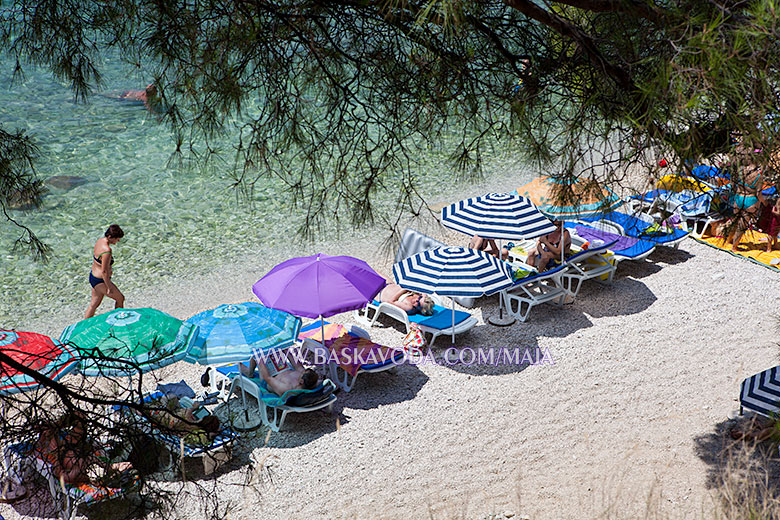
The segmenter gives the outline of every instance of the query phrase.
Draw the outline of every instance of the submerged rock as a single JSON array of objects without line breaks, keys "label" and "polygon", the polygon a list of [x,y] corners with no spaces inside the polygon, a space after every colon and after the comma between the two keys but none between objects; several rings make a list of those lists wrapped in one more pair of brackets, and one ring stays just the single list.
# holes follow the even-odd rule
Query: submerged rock
[{"label": "submerged rock", "polygon": [[77,176],[55,176],[46,180],[46,184],[49,186],[67,191],[89,182],[89,180],[85,178]]}]

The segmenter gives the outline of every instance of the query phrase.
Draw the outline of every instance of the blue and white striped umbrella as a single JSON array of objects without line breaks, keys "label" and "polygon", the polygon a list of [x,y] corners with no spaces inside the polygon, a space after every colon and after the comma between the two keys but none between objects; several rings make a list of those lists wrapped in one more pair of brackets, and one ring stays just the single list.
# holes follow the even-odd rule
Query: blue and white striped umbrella
[{"label": "blue and white striped umbrella", "polygon": [[742,383],[741,388],[740,401],[741,407],[758,413],[764,415],[769,416],[780,413],[780,365],[754,375],[746,379]]},{"label": "blue and white striped umbrella", "polygon": [[482,251],[461,247],[439,247],[421,252],[393,265],[393,274],[398,284],[404,288],[423,293],[456,296],[475,297],[492,294],[512,286],[512,277],[509,264],[498,259]]},{"label": "blue and white striped umbrella", "polygon": [[485,195],[460,201],[442,209],[442,223],[447,227],[469,235],[478,235],[482,238],[504,240],[517,240],[536,237],[552,233],[557,228],[536,207],[529,199],[511,193],[489,193]]},{"label": "blue and white striped umbrella", "polygon": [[[512,286],[512,276],[509,264],[482,251],[460,247],[439,247],[423,251],[394,264],[393,273],[397,283],[402,287],[418,292],[448,296],[458,296],[475,297],[492,294]],[[454,344],[455,328],[454,299],[452,305],[452,341]]]},{"label": "blue and white striped umbrella", "polygon": [[257,351],[279,350],[292,346],[298,335],[301,325],[301,319],[286,312],[268,308],[256,302],[246,302],[237,304],[221,305],[214,309],[202,312],[191,317],[186,321],[199,327],[200,332],[198,340],[185,358],[185,361],[206,365],[246,361]]}]

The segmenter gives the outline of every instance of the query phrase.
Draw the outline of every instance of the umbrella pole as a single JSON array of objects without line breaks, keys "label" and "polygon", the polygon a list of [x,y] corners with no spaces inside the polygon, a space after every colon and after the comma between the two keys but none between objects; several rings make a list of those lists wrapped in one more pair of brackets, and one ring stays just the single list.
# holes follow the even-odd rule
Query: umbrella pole
[{"label": "umbrella pole", "polygon": [[451,298],[452,316],[452,343],[454,346],[455,340],[455,320],[454,297],[449,297]]},{"label": "umbrella pole", "polygon": [[[499,295],[499,320],[503,320],[503,300]],[[502,257],[501,259],[503,248],[503,242],[500,238],[499,243],[499,260],[503,261]]]},{"label": "umbrella pole", "polygon": [[[0,498],[6,498],[13,482],[13,478],[10,474],[10,466],[6,450],[5,439],[0,437],[0,458],[3,458],[0,462],[2,466],[2,478],[0,478]],[[0,400],[0,416],[5,417],[6,409],[5,411],[6,405],[4,400]]]},{"label": "umbrella pole", "polygon": [[322,346],[325,347],[324,325],[324,321],[322,315],[320,315],[321,334]]},{"label": "umbrella pole", "polygon": [[[565,221],[562,221],[561,233],[560,240],[559,244],[561,249],[561,265],[564,265],[565,261],[565,257],[564,253],[565,249],[565,231],[566,233],[565,225]],[[564,299],[564,303],[572,303],[574,300],[572,293],[567,291],[567,293]],[[571,287],[570,283],[568,287]]]},{"label": "umbrella pole", "polygon": [[[499,294],[499,315],[497,318],[494,316],[488,318],[487,322],[495,326],[501,326],[499,327],[508,326],[514,324],[516,320],[508,314],[505,318],[503,315],[503,299],[500,292]],[[503,241],[499,239],[499,260],[502,261],[501,257],[501,253],[503,249]]]}]

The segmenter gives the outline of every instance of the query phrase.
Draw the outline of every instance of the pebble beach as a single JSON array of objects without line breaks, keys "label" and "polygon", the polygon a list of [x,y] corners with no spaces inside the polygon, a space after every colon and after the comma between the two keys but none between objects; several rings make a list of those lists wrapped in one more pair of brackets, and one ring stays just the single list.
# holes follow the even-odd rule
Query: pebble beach
[{"label": "pebble beach", "polygon": [[[480,298],[469,311],[479,323],[454,341],[442,335],[420,363],[405,363],[390,371],[360,376],[352,392],[338,392],[333,413],[292,414],[279,434],[264,428],[241,434],[232,459],[209,478],[194,472],[183,486],[187,493],[164,518],[291,519],[558,519],[713,518],[718,508],[718,483],[725,469],[719,455],[726,443],[742,379],[778,364],[780,274],[687,238],[676,249],[659,247],[647,260],[621,263],[610,286],[588,281],[574,302],[563,306],[543,305],[533,309],[527,322],[499,328],[486,322],[499,312],[497,296]],[[126,296],[128,307],[154,307],[182,319],[222,304],[256,301],[250,287],[275,265],[291,257],[323,253],[358,257],[390,280],[395,247],[381,217],[375,226],[352,229],[336,226],[308,241],[295,234],[302,214],[273,179],[260,179],[250,200],[238,201],[224,163],[205,170],[169,167],[172,143],[169,131],[137,104],[119,102],[111,94],[149,82],[140,72],[127,73],[116,56],[106,56],[106,90],[86,104],[73,103],[71,91],[45,71],[32,71],[19,82],[12,82],[13,62],[0,67],[4,124],[35,136],[42,148],[36,171],[48,190],[41,210],[12,212],[53,248],[52,262],[44,264],[10,251],[20,229],[0,220],[0,327],[37,332],[58,338],[65,327],[81,319],[89,299],[87,279],[92,245],[109,223],[119,222],[127,236],[115,249],[114,280]],[[420,192],[432,209],[407,224],[449,245],[467,245],[468,237],[441,227],[434,217],[443,204],[491,192],[507,193],[542,173],[518,164],[511,149],[487,154],[484,177],[468,181],[452,172],[446,145],[418,156],[413,166]],[[44,485],[30,498],[0,508],[0,519],[57,517]],[[198,391],[204,367],[180,362],[154,372],[154,379],[165,382],[184,380]],[[385,317],[368,331],[375,342],[399,347],[406,331]],[[481,352],[530,352],[532,363],[474,363]],[[393,215],[398,178],[374,202],[384,215]],[[83,508],[76,517],[115,518],[121,515],[108,507],[99,514]],[[335,322],[365,326],[347,312],[330,318]],[[159,485],[177,492],[183,483],[162,481]],[[97,312],[111,309],[107,300]]]},{"label": "pebble beach", "polygon": [[[234,503],[226,518],[423,518],[446,519],[477,518],[710,518],[717,499],[714,484],[722,470],[715,457],[725,441],[729,414],[738,408],[739,384],[744,378],[778,363],[778,299],[780,279],[776,273],[686,238],[677,249],[659,247],[646,261],[621,263],[611,286],[588,281],[574,302],[562,307],[544,305],[534,308],[528,321],[501,328],[485,323],[498,309],[498,297],[482,297],[470,311],[480,324],[456,338],[454,353],[482,349],[542,349],[552,361],[538,364],[475,364],[452,362],[450,337],[440,336],[425,363],[404,364],[388,372],[361,376],[351,393],[339,392],[333,413],[292,414],[282,432],[269,434],[265,427],[241,436],[234,459],[200,485],[214,485],[221,503]],[[248,248],[245,262],[217,269],[205,276],[165,281],[144,291],[126,293],[129,307],[155,307],[182,319],[220,304],[255,300],[250,286],[285,256],[281,252]],[[299,257],[317,252],[349,255],[364,259],[381,274],[391,277],[392,249],[382,248],[384,235],[355,235],[301,247]],[[28,316],[23,327],[57,337],[65,326],[80,318],[88,295],[85,289],[83,299],[50,315]],[[160,380],[185,381],[198,390],[202,367],[179,362],[158,371]],[[374,342],[399,346],[405,332],[395,321],[385,318],[369,331]],[[432,219],[414,223],[418,228],[448,244],[462,244],[467,237],[438,226]],[[24,502],[0,506],[4,518],[39,517]],[[201,504],[193,499],[176,508],[176,518],[202,518]],[[253,493],[246,492],[246,465],[252,461],[258,470]],[[505,191],[507,180],[470,187],[471,192]],[[332,322],[357,323],[351,313],[333,316]]]}]

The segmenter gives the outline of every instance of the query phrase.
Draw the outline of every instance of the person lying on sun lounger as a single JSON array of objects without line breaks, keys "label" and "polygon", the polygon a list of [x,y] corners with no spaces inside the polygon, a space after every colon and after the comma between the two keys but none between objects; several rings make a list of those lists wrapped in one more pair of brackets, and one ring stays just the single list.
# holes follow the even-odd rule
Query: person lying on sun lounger
[{"label": "person lying on sun lounger", "polygon": [[133,470],[131,462],[110,463],[95,454],[99,452],[87,437],[83,415],[75,412],[66,414],[56,421],[42,426],[35,448],[42,458],[53,461],[52,466],[52,471],[55,476],[68,484],[98,483],[109,486],[111,481]]},{"label": "person lying on sun lounger", "polygon": [[378,296],[377,300],[383,303],[389,303],[396,306],[410,314],[414,314],[418,313],[428,317],[433,314],[434,301],[428,296],[402,288],[400,285],[393,283],[388,283]]},{"label": "person lying on sun lounger", "polygon": [[177,434],[185,436],[185,443],[189,440],[196,444],[205,444],[217,436],[220,431],[220,420],[215,416],[210,414],[199,419],[194,415],[200,406],[197,402],[188,408],[180,405],[178,397],[172,396],[165,396],[154,405],[157,409],[151,410],[152,420],[160,426]]},{"label": "person lying on sun lounger", "polygon": [[562,220],[556,220],[554,223],[557,229],[549,234],[539,237],[536,246],[531,252],[527,260],[527,264],[536,267],[540,272],[545,270],[551,260],[557,259],[561,259],[561,237],[563,234],[563,250],[564,258],[570,254],[571,238],[569,231],[564,229]]},{"label": "person lying on sun lounger", "polygon": [[248,366],[239,362],[239,370],[242,375],[252,378],[256,368],[259,368],[260,375],[266,383],[269,390],[280,396],[289,390],[298,389],[312,390],[317,387],[318,381],[318,375],[313,369],[305,369],[294,356],[287,356],[292,369],[281,371],[272,376],[265,363],[258,364],[254,356],[252,356],[249,361]]}]

